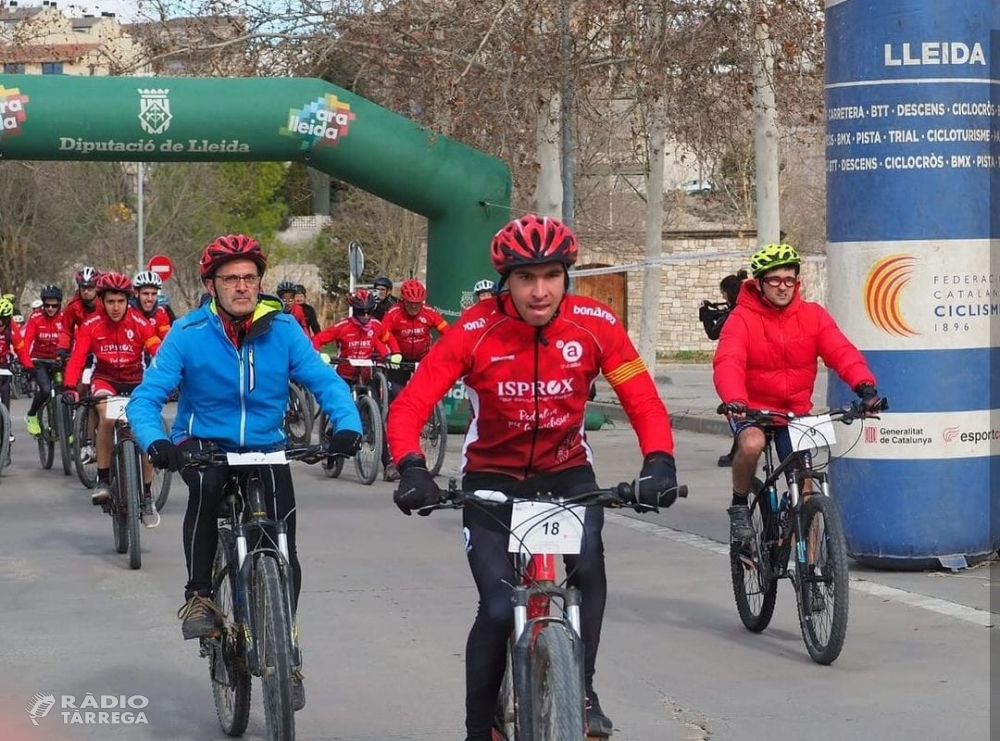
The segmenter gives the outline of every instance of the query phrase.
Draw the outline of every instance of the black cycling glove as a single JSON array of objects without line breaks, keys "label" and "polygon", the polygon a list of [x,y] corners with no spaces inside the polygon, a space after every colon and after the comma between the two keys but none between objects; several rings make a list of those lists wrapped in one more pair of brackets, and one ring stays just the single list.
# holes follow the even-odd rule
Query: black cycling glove
[{"label": "black cycling glove", "polygon": [[646,508],[659,507],[670,507],[677,498],[677,482],[675,461],[673,456],[665,452],[658,451],[650,453],[646,456],[635,487],[637,504],[642,505]]},{"label": "black cycling glove", "polygon": [[327,452],[332,455],[349,457],[355,455],[360,448],[363,438],[360,433],[350,430],[339,430],[327,439]]},{"label": "black cycling glove", "polygon": [[[419,510],[423,507],[440,502],[443,498],[443,493],[434,480],[427,468],[425,459],[421,456],[413,454],[406,457],[399,463],[400,480],[398,486],[393,495],[393,500],[402,513],[409,516],[414,509]],[[417,512],[422,515],[428,515],[430,510]]]},{"label": "black cycling glove", "polygon": [[148,457],[150,462],[155,468],[176,471],[180,468],[181,460],[179,449],[173,442],[166,438],[162,438],[154,441],[148,446],[147,451]]},{"label": "black cycling glove", "polygon": [[858,385],[855,389],[855,391],[862,401],[865,407],[870,409],[879,405],[880,399],[876,388],[872,383],[865,382]]}]

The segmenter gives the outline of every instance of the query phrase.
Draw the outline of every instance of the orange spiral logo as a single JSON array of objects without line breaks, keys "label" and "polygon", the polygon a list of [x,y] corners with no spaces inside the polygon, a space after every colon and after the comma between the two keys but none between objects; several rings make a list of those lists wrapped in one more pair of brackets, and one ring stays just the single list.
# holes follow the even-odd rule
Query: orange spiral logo
[{"label": "orange spiral logo", "polygon": [[866,279],[864,291],[866,313],[873,324],[886,333],[904,337],[920,334],[912,329],[903,317],[900,308],[901,293],[909,282],[917,259],[909,255],[899,254],[889,256],[879,261],[873,266]]}]

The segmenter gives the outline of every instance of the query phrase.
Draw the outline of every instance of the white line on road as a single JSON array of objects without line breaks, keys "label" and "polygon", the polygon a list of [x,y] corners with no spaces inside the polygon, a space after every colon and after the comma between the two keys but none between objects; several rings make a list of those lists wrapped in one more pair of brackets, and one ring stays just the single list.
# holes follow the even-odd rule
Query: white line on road
[{"label": "white line on road", "polygon": [[[992,628],[994,623],[994,616],[988,611],[970,607],[949,601],[919,594],[854,577],[850,577],[851,588],[855,591],[889,601],[907,605],[961,620],[983,627]],[[705,537],[672,528],[614,513],[606,513],[606,521],[640,532],[682,544],[709,551],[728,558],[729,554],[729,546]]]}]

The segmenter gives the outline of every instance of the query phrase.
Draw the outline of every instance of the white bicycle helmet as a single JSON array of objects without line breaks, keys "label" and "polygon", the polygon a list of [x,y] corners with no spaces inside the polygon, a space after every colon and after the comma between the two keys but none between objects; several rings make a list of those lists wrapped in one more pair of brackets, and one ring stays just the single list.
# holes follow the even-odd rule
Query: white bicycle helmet
[{"label": "white bicycle helmet", "polygon": [[136,290],[143,287],[151,287],[162,288],[162,279],[157,273],[148,270],[136,273],[133,279],[133,285]]},{"label": "white bicycle helmet", "polygon": [[477,294],[481,292],[496,292],[496,284],[491,280],[485,279],[477,282],[474,287],[474,293]]}]

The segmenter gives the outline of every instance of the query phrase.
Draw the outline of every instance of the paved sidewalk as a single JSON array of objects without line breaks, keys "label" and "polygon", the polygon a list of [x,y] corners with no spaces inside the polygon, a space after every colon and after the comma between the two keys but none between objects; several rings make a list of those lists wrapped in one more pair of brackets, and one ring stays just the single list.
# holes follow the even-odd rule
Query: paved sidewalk
[{"label": "paved sidewalk", "polygon": [[[730,429],[725,418],[715,413],[720,402],[712,382],[712,366],[708,364],[671,364],[657,366],[655,377],[657,386],[670,414],[673,428],[695,432],[730,436]],[[605,413],[613,422],[626,422],[627,418],[617,397],[602,376],[597,383],[597,396],[591,406]],[[817,379],[813,401],[814,407],[821,407],[825,405],[827,382],[827,370],[821,366]]]}]

